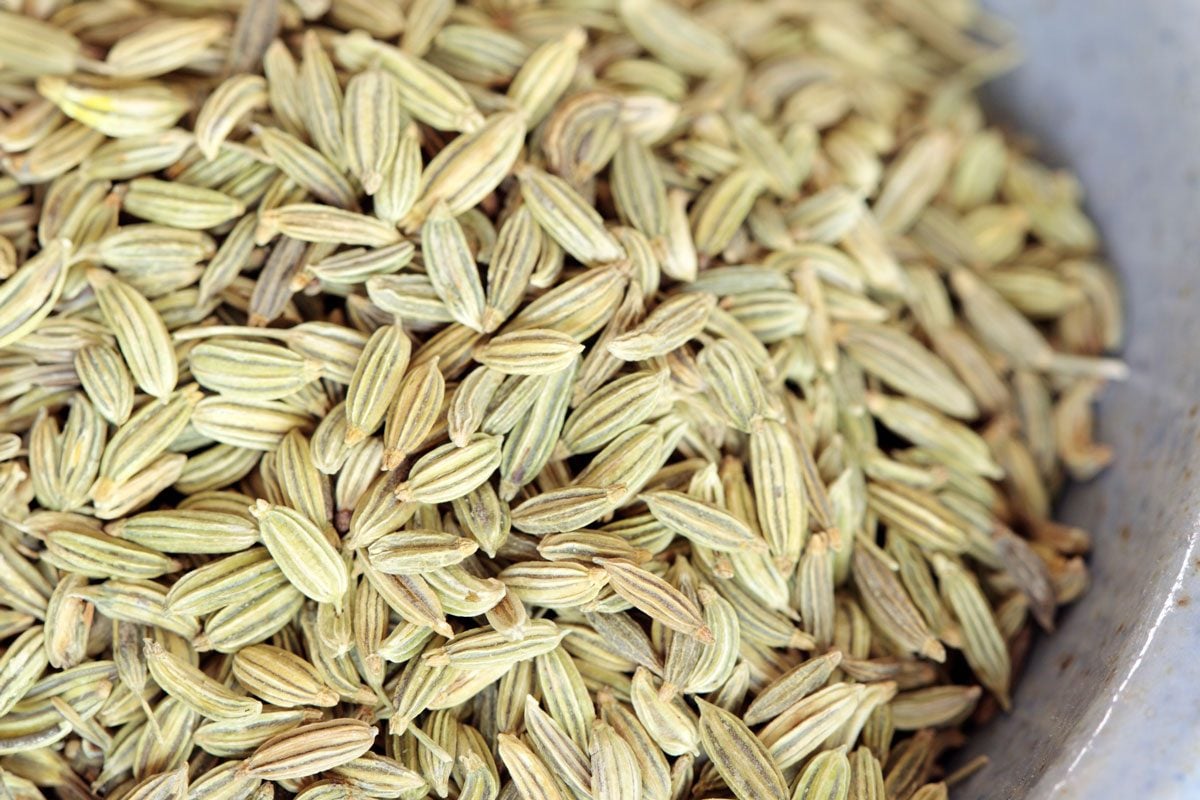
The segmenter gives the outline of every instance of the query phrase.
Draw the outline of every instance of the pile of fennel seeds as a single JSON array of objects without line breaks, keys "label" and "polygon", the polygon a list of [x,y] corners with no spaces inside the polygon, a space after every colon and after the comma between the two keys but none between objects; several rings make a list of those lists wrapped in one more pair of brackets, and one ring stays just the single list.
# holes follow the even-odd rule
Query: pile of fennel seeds
[{"label": "pile of fennel seeds", "polygon": [[970,90],[1010,59],[970,0],[825,0],[679,3],[663,0],[298,1],[32,0],[0,15],[0,779],[6,799],[244,800],[454,797],[458,799],[939,798],[979,762],[947,775],[942,756],[1003,705],[1034,630],[1086,589],[1088,534],[1049,519],[1050,502],[1065,479],[1089,479],[1111,456],[1090,438],[1092,400],[1122,366],[1102,357],[1122,340],[1120,300],[1071,176],[1045,168],[983,118]]}]

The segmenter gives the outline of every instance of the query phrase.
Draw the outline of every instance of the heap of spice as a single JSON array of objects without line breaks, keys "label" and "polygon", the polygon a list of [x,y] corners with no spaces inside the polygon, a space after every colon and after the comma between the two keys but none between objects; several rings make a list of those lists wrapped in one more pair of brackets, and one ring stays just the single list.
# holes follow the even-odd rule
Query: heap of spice
[{"label": "heap of spice", "polygon": [[1051,519],[1051,501],[1065,480],[1089,480],[1112,456],[1091,438],[1093,402],[1104,381],[1120,377],[1121,301],[1072,176],[1039,165],[1023,142],[987,125],[972,89],[1012,62],[1012,49],[970,0],[26,0],[0,12],[0,782],[6,800],[271,800],[415,800],[431,796],[475,800],[938,800],[980,761],[947,775],[942,756],[1008,700],[1030,638],[1087,587],[1088,534]]}]

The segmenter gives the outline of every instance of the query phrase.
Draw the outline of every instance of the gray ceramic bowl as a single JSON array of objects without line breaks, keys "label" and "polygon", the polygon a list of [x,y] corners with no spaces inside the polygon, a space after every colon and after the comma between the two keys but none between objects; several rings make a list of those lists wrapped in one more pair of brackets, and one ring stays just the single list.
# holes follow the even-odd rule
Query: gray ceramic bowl
[{"label": "gray ceramic bowl", "polygon": [[1093,589],[1061,618],[1060,632],[1039,642],[1018,688],[1013,714],[990,725],[972,744],[970,754],[988,752],[992,763],[962,788],[958,797],[1086,800],[1200,798],[1200,56],[1200,3],[1195,0],[989,0],[989,5],[1016,25],[1026,58],[1023,67],[988,90],[994,113],[1042,141],[1045,158],[1076,170],[1088,192],[1088,203],[1127,291],[1129,382],[1109,390],[1101,406],[1099,436],[1117,447],[1117,463],[1099,480],[1068,492],[1061,514],[1094,533]]}]

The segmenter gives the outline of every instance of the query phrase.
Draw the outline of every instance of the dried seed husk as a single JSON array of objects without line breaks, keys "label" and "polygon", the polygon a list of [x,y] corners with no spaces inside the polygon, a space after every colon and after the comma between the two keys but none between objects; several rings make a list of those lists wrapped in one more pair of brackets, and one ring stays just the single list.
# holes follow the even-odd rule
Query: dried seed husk
[{"label": "dried seed husk", "polygon": [[164,553],[99,532],[59,530],[45,536],[46,551],[45,560],[60,569],[94,578],[151,579],[179,569],[179,564]]},{"label": "dried seed husk", "polygon": [[706,625],[701,611],[693,602],[661,578],[631,562],[623,559],[596,559],[598,563],[604,568],[614,589],[631,603],[673,630],[693,636],[702,642],[712,644],[712,632]]},{"label": "dried seed husk", "polygon": [[702,330],[716,304],[716,297],[706,293],[689,293],[674,297],[657,306],[643,322],[629,331],[610,340],[607,345],[608,351],[621,360],[638,361],[664,355],[691,340]]},{"label": "dried seed husk", "polygon": [[258,747],[245,761],[238,771],[267,780],[276,780],[303,777],[340,766],[359,757],[371,747],[377,733],[375,726],[359,720],[337,719],[302,725],[274,736]]},{"label": "dried seed husk", "polygon": [[436,357],[409,371],[400,385],[385,426],[382,467],[386,470],[395,468],[413,451],[419,448],[438,421],[444,404],[445,383]]},{"label": "dried seed husk", "polygon": [[422,252],[428,275],[436,292],[443,302],[452,319],[476,331],[483,332],[484,292],[475,258],[471,252],[462,226],[452,215],[444,202],[439,201],[426,218],[421,230]]},{"label": "dried seed husk", "polygon": [[374,195],[384,181],[384,174],[394,160],[400,132],[406,123],[400,112],[400,89],[389,75],[378,69],[370,69],[353,77],[347,85],[342,113],[343,137],[345,141],[347,163],[367,194]]},{"label": "dried seed husk", "polygon": [[1011,664],[1008,650],[997,628],[993,614],[977,582],[963,567],[946,556],[934,553],[932,560],[943,596],[959,623],[963,637],[962,650],[973,670],[982,683],[992,692],[1003,707],[1008,708],[1011,676]]},{"label": "dried seed husk", "polygon": [[[405,203],[394,202],[389,217],[396,217],[407,230],[418,228],[428,213],[440,202],[444,202],[452,215],[458,215],[468,210],[493,191],[508,174],[520,152],[526,129],[524,118],[516,113],[499,113],[491,116],[477,130],[461,135],[443,149],[421,170],[405,167],[405,140],[401,142],[392,180],[396,181],[405,176],[403,192],[395,192],[407,198]],[[414,144],[410,149],[410,158],[420,158]]]},{"label": "dried seed husk", "polygon": [[25,631],[12,642],[0,658],[0,675],[3,679],[0,690],[0,712],[7,714],[27,693],[34,685],[48,665],[48,658],[44,647],[45,637],[43,628],[39,626]]},{"label": "dried seed husk", "polygon": [[669,390],[669,371],[656,372],[642,371],[617,378],[605,385],[578,404],[564,423],[560,441],[567,452],[573,454],[592,452],[604,446],[621,433],[644,422],[655,413]]},{"label": "dried seed husk", "polygon": [[552,608],[568,608],[585,606],[595,600],[607,581],[604,571],[599,568],[568,562],[529,561],[515,563],[505,568],[498,576],[507,589],[511,591],[524,602]]},{"label": "dried seed husk", "polygon": [[532,800],[565,800],[566,796],[547,764],[532,751],[522,740],[511,734],[503,733],[498,736],[498,751],[520,796]]},{"label": "dried seed husk", "polygon": [[550,329],[527,328],[494,337],[474,353],[475,360],[484,365],[503,374],[537,375],[559,372],[568,367],[584,347],[566,334]]},{"label": "dried seed husk", "polygon": [[617,261],[624,256],[623,248],[604,227],[602,217],[584,201],[579,194],[560,178],[532,167],[525,167],[518,172],[522,196],[543,231],[573,257],[584,264],[597,264]]},{"label": "dried seed husk", "polygon": [[209,161],[216,158],[222,144],[244,118],[252,112],[264,109],[268,104],[268,82],[258,75],[241,74],[229,77],[209,96],[200,110],[195,123],[196,145]]},{"label": "dried seed husk", "polygon": [[162,401],[151,401],[135,412],[109,439],[100,458],[98,479],[90,489],[90,496],[97,502],[105,502],[115,497],[121,490],[121,486],[133,480],[137,474],[151,465],[183,431],[199,403],[201,395],[196,386],[192,385],[174,392]]},{"label": "dried seed husk", "polygon": [[313,359],[307,359],[279,345],[235,339],[228,337],[214,337],[193,347],[189,354],[189,365],[192,376],[204,387],[227,397],[244,400],[279,400],[295,392],[322,376],[323,370],[321,363]]},{"label": "dried seed husk", "polygon": [[[579,362],[576,358],[568,367],[547,377],[541,387],[543,393],[535,397],[528,411],[515,424],[504,440],[501,455],[499,496],[506,501],[512,500],[520,487],[529,484],[553,457],[555,441],[565,419],[569,397],[568,388],[574,380]],[[485,418],[484,429],[488,429],[488,422]]]},{"label": "dried seed husk", "polygon": [[88,280],[96,294],[105,322],[114,332],[122,354],[137,385],[153,397],[164,398],[175,388],[178,373],[175,352],[165,325],[148,300],[123,281],[104,270],[92,269],[87,272]]},{"label": "dried seed husk", "polygon": [[217,720],[242,719],[255,716],[262,711],[262,704],[258,701],[235,693],[177,655],[165,649],[154,640],[146,639],[145,651],[149,672],[154,681],[169,694],[199,714]]},{"label": "dried seed husk", "polygon": [[336,705],[340,699],[337,692],[325,685],[315,667],[296,654],[271,645],[258,644],[238,650],[232,661],[232,673],[242,687],[273,706],[287,708],[310,705],[328,707]]},{"label": "dried seed husk", "polygon": [[677,756],[689,753],[694,754],[699,751],[700,739],[697,722],[690,711],[684,711],[680,704],[663,699],[654,686],[648,670],[640,667],[635,671],[631,686],[631,702],[638,720],[655,739],[663,752]]},{"label": "dried seed husk", "polygon": [[595,268],[583,272],[557,285],[525,306],[510,323],[511,329],[530,327],[550,328],[564,332],[581,341],[590,337],[607,324],[621,300],[626,279],[620,270],[608,268]]},{"label": "dried seed husk", "polygon": [[725,551],[745,550],[764,552],[767,548],[766,543],[755,535],[743,522],[722,509],[689,496],[681,492],[660,490],[643,494],[639,498],[644,501],[654,517],[679,535],[712,550]]},{"label": "dried seed husk", "polygon": [[592,741],[593,726],[596,720],[595,708],[581,674],[572,656],[561,646],[539,655],[534,660],[537,684],[546,711],[558,724],[561,729],[582,751],[586,751]]},{"label": "dried seed husk", "polygon": [[349,210],[357,210],[357,202],[354,189],[339,167],[320,151],[308,145],[288,132],[269,127],[257,127],[255,133],[266,155],[277,168],[297,185],[306,189],[319,199],[336,207]]},{"label": "dried seed husk", "polygon": [[392,227],[372,217],[335,207],[312,203],[292,202],[265,210],[260,210],[255,235],[255,244],[265,244],[278,234],[300,241],[321,243],[362,245],[374,247],[382,247],[399,242],[401,238],[399,232]]},{"label": "dried seed husk", "polygon": [[732,713],[703,700],[697,700],[700,710],[699,732],[701,745],[733,793],[741,800],[756,798],[787,798],[788,792],[782,774],[764,745],[745,723]]},{"label": "dried seed husk", "polygon": [[228,32],[227,22],[219,18],[167,19],[154,21],[134,32],[126,35],[112,45],[104,62],[104,72],[126,79],[148,78],[165,74],[186,65]]},{"label": "dried seed husk", "polygon": [[189,572],[174,583],[165,598],[166,609],[180,613],[205,614],[225,607],[236,606],[252,598],[262,589],[283,586],[287,580],[271,559],[268,551],[260,546],[212,562]]},{"label": "dried seed husk", "polygon": [[114,425],[120,426],[129,418],[134,402],[134,383],[129,371],[117,350],[110,345],[98,344],[82,348],[75,353],[74,365],[82,387],[98,413]]},{"label": "dried seed husk", "polygon": [[412,501],[423,503],[445,502],[467,495],[487,479],[500,463],[501,438],[485,434],[474,434],[461,449],[452,443],[432,450],[415,463],[410,471],[408,480],[398,485],[395,490],[396,497],[403,502]]},{"label": "dried seed husk", "polygon": [[411,342],[400,325],[387,325],[375,331],[367,341],[347,388],[345,412],[347,425],[345,440],[348,445],[356,444],[375,431],[381,423],[398,390],[409,362]]},{"label": "dried seed husk", "polygon": [[194,637],[199,631],[200,626],[195,616],[166,608],[166,589],[152,581],[111,579],[103,583],[77,589],[72,595],[93,603],[99,612],[112,619],[155,626],[185,637]]},{"label": "dried seed husk", "polygon": [[273,451],[287,432],[295,428],[306,430],[311,429],[311,420],[309,416],[280,401],[226,399],[219,396],[208,396],[198,402],[190,421],[198,432],[218,442],[241,448],[260,451]]},{"label": "dried seed husk", "polygon": [[400,49],[374,40],[365,31],[357,31],[335,40],[334,47],[338,60],[353,70],[371,62],[389,74],[398,84],[401,105],[416,119],[440,130],[476,131],[482,123],[482,118],[464,87],[447,73],[425,61],[414,57]]},{"label": "dried seed husk", "polygon": [[725,39],[693,17],[690,13],[662,0],[640,3],[635,0],[620,0],[617,5],[621,19],[635,40],[661,61],[685,74],[695,76],[707,76],[729,67],[737,59]]},{"label": "dried seed husk", "polygon": [[827,798],[831,800],[844,800],[848,799],[851,783],[851,765],[843,747],[817,754],[804,769],[796,785],[793,796],[799,800],[814,800],[818,798]]},{"label": "dried seed husk", "polygon": [[478,544],[472,540],[449,533],[409,529],[402,532],[382,536],[371,543],[367,549],[373,563],[380,572],[397,575],[418,574],[459,563],[476,551]]},{"label": "dried seed husk", "polygon": [[116,138],[157,133],[170,128],[188,110],[188,103],[177,91],[161,83],[150,81],[134,83],[124,87],[95,87],[70,83],[61,77],[43,76],[37,80],[38,93],[55,103],[64,114],[105,135]]},{"label": "dried seed husk", "polygon": [[47,22],[16,12],[5,10],[0,17],[4,34],[0,42],[0,58],[8,69],[27,75],[68,75],[75,71],[77,62],[81,54],[81,42],[69,32]]},{"label": "dried seed husk", "polygon": [[313,522],[299,512],[283,506],[273,506],[261,498],[250,510],[258,522],[259,536],[288,580],[305,595],[319,602],[331,603],[340,609],[348,586],[348,577],[346,566],[320,528]]}]

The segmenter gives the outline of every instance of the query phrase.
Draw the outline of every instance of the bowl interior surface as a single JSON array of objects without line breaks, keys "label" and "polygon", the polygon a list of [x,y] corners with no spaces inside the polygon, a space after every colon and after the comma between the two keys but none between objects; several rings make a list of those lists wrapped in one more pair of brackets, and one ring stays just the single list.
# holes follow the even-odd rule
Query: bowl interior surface
[{"label": "bowl interior surface", "polygon": [[1126,292],[1128,381],[1107,389],[1099,411],[1099,439],[1115,446],[1116,463],[1096,481],[1070,489],[1060,506],[1061,517],[1093,533],[1092,589],[1060,617],[1058,632],[1037,641],[1016,693],[1013,713],[992,722],[972,742],[966,756],[987,752],[992,762],[957,791],[960,799],[1200,798],[1200,310],[1200,4],[1192,0],[987,0],[986,5],[1015,25],[1025,60],[1022,67],[989,87],[985,92],[993,117],[1038,140],[1041,157],[1077,172],[1087,194],[1087,204]]}]

